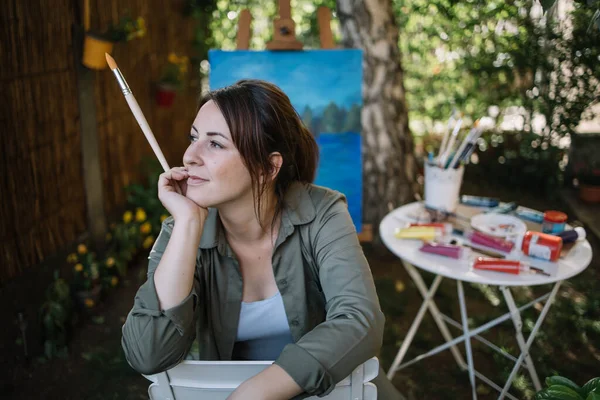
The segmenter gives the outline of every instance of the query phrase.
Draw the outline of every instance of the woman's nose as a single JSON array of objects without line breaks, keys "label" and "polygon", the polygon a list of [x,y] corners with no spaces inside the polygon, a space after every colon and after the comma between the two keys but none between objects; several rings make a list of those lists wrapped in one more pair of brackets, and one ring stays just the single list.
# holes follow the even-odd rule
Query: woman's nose
[{"label": "woman's nose", "polygon": [[193,142],[188,148],[184,154],[183,159],[183,163],[185,166],[190,165],[202,165],[203,163],[202,157],[201,157],[199,149]]}]

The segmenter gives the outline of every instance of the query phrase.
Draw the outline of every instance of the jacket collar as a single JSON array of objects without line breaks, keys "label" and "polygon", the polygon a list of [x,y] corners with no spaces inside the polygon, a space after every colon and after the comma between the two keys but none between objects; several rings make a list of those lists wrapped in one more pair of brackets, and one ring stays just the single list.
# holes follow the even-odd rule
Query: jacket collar
[{"label": "jacket collar", "polygon": [[[294,226],[306,224],[315,219],[316,211],[312,199],[309,193],[309,185],[298,182],[294,182],[289,188],[285,196],[282,213],[282,219],[278,242],[286,238],[293,231]],[[230,255],[231,251],[227,243],[223,226],[218,215],[218,210],[211,207],[203,228],[203,233],[200,242],[200,248],[207,249],[218,247],[219,254],[226,255]]]}]

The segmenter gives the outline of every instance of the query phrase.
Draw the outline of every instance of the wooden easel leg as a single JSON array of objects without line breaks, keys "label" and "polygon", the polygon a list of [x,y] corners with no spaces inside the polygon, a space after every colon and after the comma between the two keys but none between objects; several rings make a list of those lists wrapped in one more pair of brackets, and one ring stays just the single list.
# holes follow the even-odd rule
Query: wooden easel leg
[{"label": "wooden easel leg", "polygon": [[321,47],[323,49],[334,49],[335,47],[332,34],[330,22],[331,22],[331,10],[327,7],[321,5],[318,9],[317,14]]},{"label": "wooden easel leg", "polygon": [[237,50],[248,50],[250,41],[250,27],[252,18],[250,13],[248,9],[243,9],[240,13],[238,21],[238,29],[236,41],[236,46]]}]

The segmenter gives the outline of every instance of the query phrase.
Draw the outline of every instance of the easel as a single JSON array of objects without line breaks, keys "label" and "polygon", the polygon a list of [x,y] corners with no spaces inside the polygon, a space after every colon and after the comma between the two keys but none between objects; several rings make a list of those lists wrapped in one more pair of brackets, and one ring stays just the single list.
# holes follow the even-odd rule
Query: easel
[{"label": "easel", "polygon": [[[295,23],[291,17],[291,13],[290,0],[278,0],[279,10],[279,17],[273,21],[274,35],[273,40],[267,43],[267,50],[303,50],[303,44],[296,38],[295,31]],[[320,44],[322,49],[335,49],[330,23],[331,21],[331,12],[329,8],[322,6],[318,8],[317,16],[319,27]],[[248,50],[250,41],[251,31],[250,26],[252,17],[249,10],[245,9],[240,12],[238,23],[238,29],[236,41],[237,50]],[[362,224],[362,232],[358,233],[359,242],[371,242],[373,238],[372,224]]]}]

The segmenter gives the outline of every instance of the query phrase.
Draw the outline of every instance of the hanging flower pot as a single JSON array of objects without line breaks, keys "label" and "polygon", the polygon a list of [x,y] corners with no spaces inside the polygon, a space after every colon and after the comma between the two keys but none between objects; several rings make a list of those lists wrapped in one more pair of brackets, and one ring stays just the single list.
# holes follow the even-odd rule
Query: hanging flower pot
[{"label": "hanging flower pot", "polygon": [[82,64],[91,69],[101,70],[107,67],[107,61],[106,63],[105,53],[111,54],[113,49],[114,43],[110,41],[95,35],[87,33],[85,36]]},{"label": "hanging flower pot", "polygon": [[170,85],[158,84],[156,92],[156,101],[158,106],[162,108],[167,108],[171,107],[173,103],[176,96],[176,88]]}]

